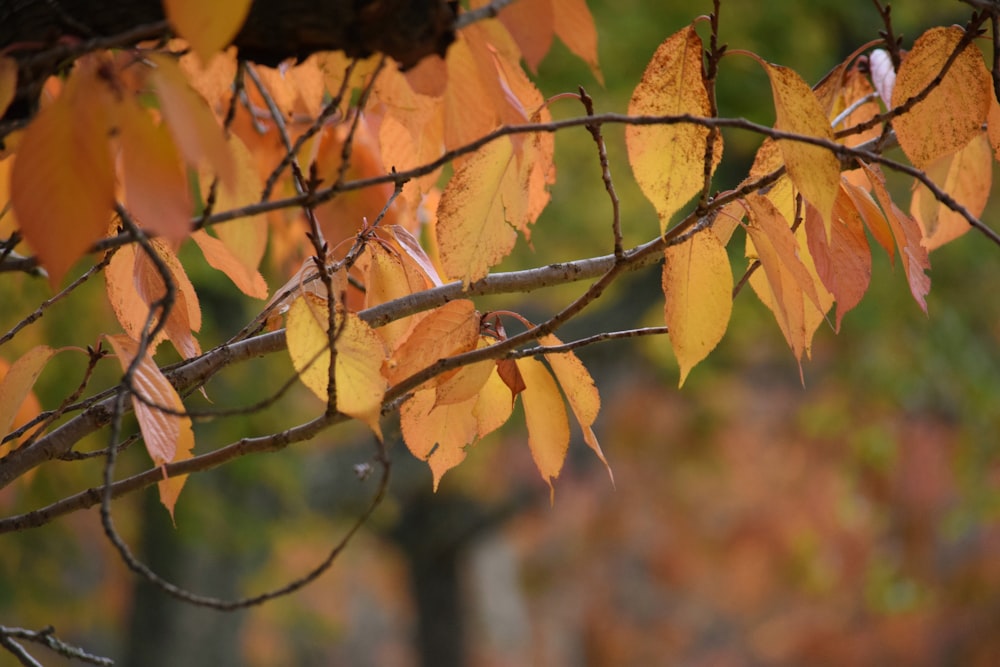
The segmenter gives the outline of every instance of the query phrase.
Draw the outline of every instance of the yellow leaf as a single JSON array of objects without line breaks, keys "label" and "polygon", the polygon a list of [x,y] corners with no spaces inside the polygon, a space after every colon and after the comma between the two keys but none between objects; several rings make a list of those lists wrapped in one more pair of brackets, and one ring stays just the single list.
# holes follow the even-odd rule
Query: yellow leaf
[{"label": "yellow leaf", "polygon": [[587,63],[598,82],[604,84],[603,76],[599,65],[597,47],[598,38],[594,20],[584,0],[552,0],[555,32],[571,52],[579,57]]},{"label": "yellow leaf", "polygon": [[[667,125],[627,126],[625,131],[629,160],[640,188],[656,209],[660,219],[661,233],[666,230],[673,215],[703,189],[704,181],[704,160],[710,132],[708,128],[685,123]],[[681,115],[708,116],[712,112],[702,73],[702,43],[692,25],[665,40],[656,51],[633,94],[628,109],[629,115]],[[722,154],[721,134],[713,149],[713,174]]]},{"label": "yellow leaf", "polygon": [[[805,200],[818,210],[829,236],[832,211],[839,183],[840,165],[836,156],[830,151],[822,147],[790,140],[778,141],[790,178]],[[782,131],[834,141],[833,133],[826,115],[814,92],[793,69],[765,63],[765,68],[770,78],[776,113],[775,128]]]},{"label": "yellow leaf", "polygon": [[[408,279],[407,272],[399,256],[389,252],[379,243],[368,244],[366,251],[369,260],[365,281],[365,309],[369,308],[424,289],[427,285],[422,285],[415,290]],[[416,321],[421,318],[415,316],[409,316],[386,324],[375,330],[385,343],[388,349],[394,349],[409,332]]]},{"label": "yellow leaf", "polygon": [[0,56],[0,116],[1,118],[14,98],[17,87],[17,61],[8,56]]},{"label": "yellow leaf", "polygon": [[[938,86],[906,113],[893,119],[892,125],[903,150],[916,167],[925,169],[936,159],[953,152],[966,145],[981,129],[987,118],[993,93],[991,78],[978,48],[969,44],[958,56]],[[938,27],[927,31],[919,38],[901,64],[896,79],[892,100],[893,107],[897,107],[921,92],[938,77],[944,64],[961,40],[964,31],[957,27]]]},{"label": "yellow leaf", "polygon": [[179,155],[165,125],[156,125],[148,113],[129,99],[118,105],[122,154],[122,171],[126,205],[135,216],[142,227],[156,235],[166,238],[173,248],[177,248],[190,232],[193,209],[187,177],[182,168]]},{"label": "yellow leaf", "polygon": [[[978,217],[984,210],[991,191],[993,154],[987,135],[981,132],[967,145],[955,153],[938,158],[927,167],[926,171],[931,180],[968,210],[974,216]],[[972,228],[964,217],[938,201],[924,185],[916,182],[914,188],[910,211],[923,230],[923,244],[929,252],[961,236]]]},{"label": "yellow leaf", "polygon": [[190,86],[178,64],[168,56],[156,54],[148,54],[155,67],[150,74],[160,105],[160,110],[180,152],[189,166],[196,167],[204,159],[218,175],[224,186],[233,191],[237,186],[237,174],[235,161],[221,129],[205,102]]},{"label": "yellow leaf", "polygon": [[477,420],[473,413],[474,397],[463,402],[447,405],[435,405],[435,389],[426,389],[417,392],[403,404],[400,410],[401,428],[404,440],[411,452],[417,457],[428,462],[434,478],[434,490],[436,491],[443,474],[463,461],[466,455],[465,448],[477,438]]},{"label": "yellow leaf", "polygon": [[105,234],[114,200],[114,174],[107,140],[109,129],[106,109],[109,93],[104,82],[96,75],[96,63],[90,59],[80,59],[60,96],[41,110],[26,130],[18,147],[11,176],[11,201],[23,234],[49,274],[50,285],[55,288],[75,261],[95,242]]},{"label": "yellow leaf", "polygon": [[224,242],[211,236],[205,230],[198,230],[192,234],[192,238],[197,243],[209,265],[225,274],[245,294],[254,298],[265,299],[268,295],[267,285],[259,271],[247,267]]},{"label": "yellow leaf", "polygon": [[23,413],[33,386],[44,367],[55,352],[52,348],[43,345],[32,348],[7,368],[6,361],[0,369],[0,437],[8,433],[19,417],[28,417]]},{"label": "yellow leaf", "polygon": [[[571,352],[550,353],[546,355],[546,359],[574,414],[582,430],[586,444],[591,448],[605,466],[614,484],[613,474],[592,428],[600,409],[600,396],[592,377],[575,353]],[[551,334],[539,338],[539,344],[546,346],[557,346],[563,343],[555,336]]]},{"label": "yellow leaf", "polygon": [[208,64],[212,56],[228,45],[238,33],[248,15],[252,0],[217,0],[213,2],[205,2],[201,0],[163,0],[166,17],[179,36],[187,40],[204,64]]},{"label": "yellow leaf", "polygon": [[[366,323],[353,313],[337,313],[337,324],[335,373],[337,410],[365,423],[381,438],[379,421],[386,384],[380,372],[384,357],[382,342]],[[328,371],[330,362],[327,307],[325,300],[307,293],[292,301],[286,318],[286,339],[290,358],[302,382],[322,401],[328,401]]]},{"label": "yellow leaf", "polygon": [[[386,377],[390,384],[396,384],[440,360],[475,348],[479,336],[480,316],[471,300],[464,299],[450,302],[430,312],[400,345],[395,352],[391,361],[386,364]],[[437,383],[446,378],[438,377]]]},{"label": "yellow leaf", "polygon": [[[454,374],[445,379],[438,386],[434,405],[448,405],[464,402],[476,396],[487,382],[497,363],[493,360],[487,360],[467,365],[461,368]],[[495,342],[492,338],[480,336],[478,342],[477,349],[485,348]]]},{"label": "yellow leaf", "polygon": [[448,277],[462,280],[466,285],[481,278],[513,249],[516,239],[516,232],[505,220],[505,207],[519,205],[523,194],[518,186],[513,149],[509,139],[504,137],[485,146],[457,169],[448,183],[438,206],[436,232],[443,269]]},{"label": "yellow leaf", "polygon": [[682,386],[690,370],[713,350],[722,338],[728,326],[732,305],[733,278],[726,249],[716,236],[710,233],[697,233],[680,244],[669,246],[664,250],[665,260],[662,276],[662,287],[665,297],[664,315],[669,337],[680,366],[679,386]]},{"label": "yellow leaf", "polygon": [[[174,412],[184,412],[184,406],[176,391],[160,370],[147,352],[135,368],[132,377],[131,388],[141,399],[133,395],[132,402],[146,448],[155,465],[161,467],[168,463],[189,458],[194,446],[194,438],[190,418],[164,411],[161,407]],[[128,370],[139,351],[137,343],[125,335],[105,335],[124,371]],[[187,476],[180,476],[160,483],[161,500],[173,519],[174,504]]]},{"label": "yellow leaf", "polygon": [[473,412],[477,421],[478,436],[482,438],[491,433],[508,421],[513,411],[513,397],[510,389],[498,373],[495,363],[493,369],[484,385],[480,389],[473,408]]},{"label": "yellow leaf", "polygon": [[526,387],[521,393],[528,433],[529,445],[533,459],[542,477],[550,485],[550,499],[554,499],[553,480],[558,477],[564,462],[569,442],[569,425],[562,396],[554,379],[544,364],[530,357],[516,359],[517,366],[524,380]]}]

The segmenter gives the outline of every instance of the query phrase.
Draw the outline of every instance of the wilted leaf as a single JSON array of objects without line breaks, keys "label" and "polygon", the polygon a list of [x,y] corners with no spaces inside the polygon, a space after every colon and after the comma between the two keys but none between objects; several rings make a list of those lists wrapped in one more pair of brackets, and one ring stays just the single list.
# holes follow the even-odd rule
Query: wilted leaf
[{"label": "wilted leaf", "polygon": [[669,331],[669,337],[680,367],[679,387],[684,381],[691,369],[711,352],[722,338],[728,326],[732,305],[733,277],[725,247],[713,233],[696,233],[681,244],[668,246],[664,251],[665,259],[662,275],[662,287],[665,298],[664,315]]},{"label": "wilted leaf", "polygon": [[[839,182],[840,162],[829,149],[799,141],[781,140],[779,144],[789,176],[806,201],[814,206],[821,216],[828,234],[830,230],[830,219]],[[826,115],[814,92],[794,70],[780,66],[764,63],[770,79],[775,106],[776,118],[775,128],[782,131],[834,141],[833,133]]]},{"label": "wilted leaf", "polygon": [[[386,384],[380,372],[384,357],[382,342],[371,328],[354,313],[337,313],[335,378],[336,384],[336,407],[338,411],[363,421],[381,438],[379,421]],[[294,300],[288,310],[286,322],[286,338],[289,355],[302,382],[322,401],[328,401],[328,371],[330,362],[327,307],[325,300],[307,293]]]},{"label": "wilted leaf", "polygon": [[[992,181],[993,152],[986,134],[980,133],[962,149],[953,154],[940,157],[927,167],[926,172],[932,181],[975,217],[981,216],[989,197]],[[923,184],[915,182],[910,211],[923,231],[923,244],[929,252],[961,236],[972,228],[964,217],[937,200]]]},{"label": "wilted leaf", "polygon": [[448,277],[462,280],[466,284],[484,277],[492,266],[508,255],[516,242],[516,231],[505,219],[505,207],[518,205],[524,194],[518,184],[513,148],[509,139],[504,137],[485,146],[457,169],[449,181],[438,206],[436,232],[443,268]]},{"label": "wilted leaf", "polygon": [[45,345],[40,345],[29,350],[7,368],[5,362],[0,369],[0,438],[8,433],[18,416],[24,417],[23,408],[38,377],[50,358],[55,354],[55,350]]},{"label": "wilted leaf", "polygon": [[386,377],[390,384],[396,384],[440,360],[475,348],[479,337],[480,317],[473,303],[469,300],[463,299],[450,302],[430,312],[400,345],[395,352],[391,361],[386,364]]},{"label": "wilted leaf", "polygon": [[[686,123],[644,126],[628,125],[625,130],[629,159],[638,184],[659,213],[661,232],[665,231],[673,215],[703,189],[704,181],[704,160],[710,132],[708,128]],[[692,25],[664,41],[655,52],[632,96],[628,109],[629,115],[681,115],[708,116],[712,112],[702,73],[702,43]],[[722,155],[721,134],[713,149],[713,172]]]},{"label": "wilted leaf", "polygon": [[[992,90],[992,81],[979,49],[972,45],[966,45],[937,87],[906,113],[892,119],[892,125],[903,150],[916,167],[923,169],[936,159],[959,149],[969,143],[980,130],[988,115]],[[920,93],[939,76],[943,66],[962,39],[963,31],[960,27],[937,27],[927,31],[917,40],[898,70],[891,105],[898,107]]]},{"label": "wilted leaf", "polygon": [[[132,402],[146,448],[155,465],[161,467],[168,463],[190,457],[195,443],[190,418],[176,413],[184,411],[184,406],[176,391],[160,370],[147,352],[135,368],[131,380],[131,388],[141,399],[133,395]],[[137,343],[125,335],[105,335],[105,339],[109,342],[124,371],[128,370],[139,351]],[[173,519],[174,504],[187,475],[160,481],[161,500]]]},{"label": "wilted leaf", "polygon": [[229,44],[238,33],[248,14],[252,0],[217,0],[211,3],[200,0],[163,0],[164,9],[168,20],[179,35],[188,41],[203,63],[207,64],[213,55]]},{"label": "wilted leaf", "polygon": [[550,498],[554,500],[554,491],[553,480],[558,477],[564,462],[568,447],[570,435],[568,421],[562,396],[554,379],[544,364],[530,357],[524,357],[515,361],[525,383],[525,389],[521,393],[528,433],[529,445],[533,459],[542,477],[550,485]]},{"label": "wilted leaf", "polygon": [[475,397],[460,403],[445,405],[435,404],[435,389],[427,389],[417,392],[399,408],[403,439],[414,456],[427,461],[433,474],[435,492],[443,474],[463,461],[466,455],[465,448],[477,438],[477,421],[473,411]]},{"label": "wilted leaf", "polygon": [[55,288],[75,261],[95,242],[105,234],[114,200],[114,175],[108,144],[109,125],[107,115],[108,89],[95,73],[96,62],[83,57],[77,64],[59,97],[41,110],[26,130],[19,144],[11,176],[11,200],[23,234],[49,275],[50,284]]}]

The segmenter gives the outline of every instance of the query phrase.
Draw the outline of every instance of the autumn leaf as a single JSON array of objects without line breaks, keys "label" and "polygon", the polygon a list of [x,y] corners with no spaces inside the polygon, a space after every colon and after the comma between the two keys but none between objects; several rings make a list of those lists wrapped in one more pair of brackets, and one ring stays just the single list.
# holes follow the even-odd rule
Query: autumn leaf
[{"label": "autumn leaf", "polygon": [[506,7],[499,14],[498,18],[515,40],[527,65],[533,73],[537,73],[538,66],[551,47],[555,31],[555,17],[552,0],[536,0],[532,2],[515,2]]},{"label": "autumn leaf", "polygon": [[[817,209],[829,235],[831,215],[839,183],[840,165],[836,156],[826,148],[798,141],[778,140],[789,176],[806,201]],[[762,62],[770,79],[776,114],[775,128],[781,131],[834,141],[833,133],[826,114],[812,89],[793,69]]]},{"label": "autumn leaf", "polygon": [[[964,147],[953,154],[940,157],[929,165],[926,170],[927,176],[973,216],[978,217],[983,213],[989,198],[992,182],[993,151],[986,134],[981,132]],[[972,228],[965,217],[938,201],[927,187],[919,182],[915,182],[910,211],[913,217],[919,224],[923,233],[922,245],[931,251],[963,235]]]},{"label": "autumn leaf", "polygon": [[[658,212],[662,232],[666,230],[673,215],[704,188],[704,160],[710,132],[708,128],[688,123],[649,126],[628,125],[625,130],[629,160],[639,186]],[[702,73],[702,43],[692,25],[664,41],[655,52],[631,98],[628,109],[629,115],[677,115],[710,116],[711,108]],[[720,134],[713,148],[713,174],[722,154],[722,142]]]},{"label": "autumn leaf", "polygon": [[178,34],[189,42],[203,63],[207,64],[213,55],[221,50],[230,43],[240,30],[249,12],[253,0],[219,0],[209,3],[199,0],[162,0],[167,19]]},{"label": "autumn leaf", "polygon": [[696,233],[682,243],[669,246],[664,251],[665,262],[662,273],[662,287],[665,298],[664,314],[669,337],[680,366],[679,386],[683,386],[684,381],[691,369],[711,352],[722,338],[728,326],[732,305],[733,278],[726,249],[716,236],[710,233]]},{"label": "autumn leaf", "polygon": [[[191,457],[194,445],[194,438],[190,418],[182,414],[184,406],[176,391],[157,366],[147,351],[135,367],[131,375],[132,403],[147,450],[155,466],[162,468],[165,464]],[[105,335],[124,371],[128,371],[139,352],[139,344],[125,335]],[[175,504],[186,475],[162,480],[159,484],[161,500],[173,519]]]},{"label": "autumn leaf", "polygon": [[435,401],[436,391],[432,388],[415,392],[413,396],[403,404],[400,410],[401,429],[404,441],[413,455],[422,460],[426,460],[432,471],[435,492],[443,474],[463,461],[466,455],[465,448],[476,440],[478,431],[477,419],[473,411],[476,400],[475,395],[459,403],[440,405]]},{"label": "autumn leaf", "polygon": [[513,405],[512,392],[504,380],[500,376],[496,365],[477,394],[473,412],[477,421],[478,437],[482,438],[491,433],[508,421],[513,411]]},{"label": "autumn leaf", "polygon": [[505,206],[517,206],[524,194],[518,184],[513,148],[509,139],[504,137],[485,146],[457,169],[448,183],[438,206],[436,232],[443,268],[447,276],[468,284],[485,276],[489,269],[511,252],[516,240],[516,231],[505,219]]},{"label": "autumn leaf", "polygon": [[[574,414],[583,432],[584,440],[605,466],[613,484],[614,478],[611,468],[595,435],[592,427],[597,417],[601,405],[599,393],[592,377],[575,353],[571,351],[546,354],[546,359]],[[551,347],[561,345],[562,341],[554,335],[549,334],[540,338],[538,342],[544,346]]]},{"label": "autumn leaf", "polygon": [[[471,300],[463,299],[450,302],[430,312],[399,346],[395,351],[391,360],[386,364],[385,375],[390,384],[396,384],[440,360],[475,348],[479,336],[480,316]],[[439,376],[437,383],[445,378]]]},{"label": "autumn leaf", "polygon": [[16,60],[8,56],[0,56],[0,116],[1,118],[13,100],[16,93],[17,85],[17,72],[18,68]]},{"label": "autumn leaf", "polygon": [[808,207],[805,218],[805,224],[808,247],[818,274],[824,285],[836,299],[837,309],[835,330],[839,331],[843,315],[856,306],[867,290],[871,277],[871,254],[861,217],[850,196],[842,183],[834,206],[831,233],[829,238],[814,208]]},{"label": "autumn leaf", "polygon": [[143,228],[155,235],[165,237],[175,250],[190,233],[193,208],[187,177],[182,168],[178,152],[166,127],[154,123],[150,115],[131,100],[125,100],[117,106],[120,128],[122,178],[125,191],[125,203]]},{"label": "autumn leaf", "polygon": [[525,357],[516,360],[517,367],[524,379],[525,389],[520,394],[523,404],[528,433],[529,446],[534,461],[542,477],[550,485],[550,500],[554,500],[554,491],[553,480],[557,478],[562,468],[568,448],[570,435],[568,421],[562,396],[554,379],[543,363],[530,357]]},{"label": "autumn leaf", "polygon": [[[338,411],[358,419],[368,425],[377,436],[382,437],[379,421],[386,383],[381,374],[384,352],[381,341],[372,329],[354,313],[337,313],[335,377],[336,385],[336,407]],[[330,362],[327,307],[325,299],[306,293],[295,299],[290,305],[286,319],[286,338],[289,355],[301,381],[322,401],[328,401],[328,371]]]},{"label": "autumn leaf", "polygon": [[[420,274],[412,271],[408,272],[402,258],[408,255],[390,252],[380,243],[370,243],[366,250],[368,261],[365,274],[365,284],[364,307],[367,309],[422,290],[429,286]],[[410,316],[395,320],[377,328],[376,332],[385,342],[388,349],[395,349],[397,345],[410,331],[421,316]]]},{"label": "autumn leaf", "polygon": [[55,288],[71,267],[91,245],[105,234],[114,202],[114,174],[108,143],[109,123],[107,113],[109,94],[105,84],[96,74],[97,61],[82,57],[72,72],[61,95],[41,110],[26,130],[18,147],[10,181],[12,203],[22,233],[48,273],[50,285]]},{"label": "autumn leaf", "polygon": [[[457,372],[441,382],[438,386],[434,405],[449,405],[464,402],[477,396],[493,372],[497,363],[491,359],[462,366]],[[479,336],[476,349],[481,349],[487,347],[495,342],[491,337]]]},{"label": "autumn leaf", "polygon": [[599,64],[597,47],[598,37],[594,20],[585,0],[551,0],[553,8],[554,29],[557,35],[572,53],[582,59],[589,66],[592,73],[600,84],[604,84],[603,75]]},{"label": "autumn leaf", "polygon": [[233,156],[220,127],[203,99],[191,88],[178,64],[168,56],[150,53],[149,58],[154,66],[150,74],[160,105],[160,110],[181,154],[189,166],[197,168],[204,159],[218,175],[224,186],[232,190],[236,188],[238,176]]},{"label": "autumn leaf", "polygon": [[927,313],[926,297],[930,289],[930,279],[926,272],[930,267],[927,250],[922,243],[922,234],[917,222],[905,214],[895,205],[886,187],[884,177],[877,165],[871,166],[861,163],[869,179],[893,235],[912,295],[923,311]]},{"label": "autumn leaf", "polygon": [[892,231],[877,204],[871,197],[872,185],[865,171],[861,168],[843,172],[841,187],[850,197],[853,204],[874,238],[885,251],[890,259],[894,264],[895,256],[895,243]]},{"label": "autumn leaf", "polygon": [[25,408],[29,406],[29,396],[37,378],[56,351],[45,345],[39,345],[29,350],[8,367],[5,361],[1,360],[0,373],[0,437],[8,433],[15,423],[26,421],[35,415],[27,415]]},{"label": "autumn leaf", "polygon": [[204,230],[198,230],[191,235],[201,251],[209,265],[225,274],[244,294],[257,299],[265,299],[268,295],[267,285],[259,271],[247,267],[246,263],[236,256],[229,246],[219,239],[211,236]]},{"label": "autumn leaf", "polygon": [[[892,125],[903,151],[915,166],[924,170],[935,160],[968,144],[981,129],[987,118],[993,93],[991,77],[985,66],[979,49],[968,43],[957,57],[944,77],[930,93],[907,112],[893,118]],[[943,65],[962,40],[963,30],[957,27],[938,27],[927,31],[917,40],[899,68],[892,97],[893,106],[898,107],[922,92],[939,77]]]}]

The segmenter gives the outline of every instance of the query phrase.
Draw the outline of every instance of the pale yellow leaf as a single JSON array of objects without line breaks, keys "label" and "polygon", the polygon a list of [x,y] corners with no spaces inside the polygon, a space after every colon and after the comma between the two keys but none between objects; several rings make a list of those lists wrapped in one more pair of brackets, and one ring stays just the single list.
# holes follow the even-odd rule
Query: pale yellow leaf
[{"label": "pale yellow leaf", "polygon": [[[379,421],[386,383],[381,374],[384,352],[381,340],[367,324],[353,313],[337,313],[335,348],[337,352],[335,365],[336,407],[338,411],[363,421],[381,438]],[[326,301],[306,292],[291,303],[286,318],[286,339],[290,358],[302,382],[322,401],[328,401],[329,369],[330,361],[327,306]]]},{"label": "pale yellow leaf", "polygon": [[[703,189],[704,183],[704,161],[710,133],[708,128],[688,123],[643,126],[627,125],[625,131],[629,160],[640,188],[657,210],[660,220],[661,232],[666,230],[673,215]],[[710,116],[711,108],[702,72],[702,43],[692,25],[665,40],[656,51],[633,94],[628,109],[629,115],[677,115]],[[714,145],[712,172],[722,157],[721,134]]]},{"label": "pale yellow leaf", "polygon": [[562,396],[554,379],[543,363],[530,357],[524,357],[515,361],[525,383],[525,388],[521,393],[528,433],[529,445],[533,459],[542,477],[550,486],[550,497],[554,498],[553,480],[557,478],[562,468],[568,448],[570,435],[568,421]]},{"label": "pale yellow leaf", "polygon": [[698,233],[688,238],[685,242],[667,247],[664,252],[665,260],[662,275],[662,288],[665,296],[664,317],[669,330],[668,334],[680,367],[679,386],[682,386],[690,370],[715,348],[727,330],[732,307],[733,277],[725,247],[713,233]]}]

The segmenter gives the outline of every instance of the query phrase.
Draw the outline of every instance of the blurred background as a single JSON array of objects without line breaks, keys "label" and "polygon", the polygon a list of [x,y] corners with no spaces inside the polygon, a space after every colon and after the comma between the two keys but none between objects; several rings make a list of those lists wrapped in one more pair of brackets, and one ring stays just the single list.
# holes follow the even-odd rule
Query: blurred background
[{"label": "blurred background", "polygon": [[[433,495],[429,469],[408,454],[393,423],[385,428],[394,466],[389,498],[325,576],[291,597],[229,615],[171,601],[126,572],[101,533],[96,510],[78,513],[35,531],[0,537],[0,623],[36,628],[54,624],[60,637],[126,665],[358,665],[385,666],[628,665],[1000,665],[1000,352],[1000,250],[973,232],[933,253],[928,318],[912,300],[903,275],[876,248],[871,292],[845,319],[840,334],[821,328],[800,382],[798,366],[767,309],[746,289],[736,301],[730,330],[717,350],[677,389],[678,372],[666,339],[652,338],[600,344],[579,351],[601,390],[604,408],[595,429],[614,472],[616,484],[577,437],[552,503],[532,463],[521,418],[477,445]],[[163,576],[197,592],[231,598],[273,588],[317,565],[375,491],[375,477],[360,481],[353,466],[370,461],[374,445],[362,429],[347,425],[277,455],[251,457],[190,479],[176,509],[176,530],[152,490],[114,503],[116,522],[137,553]],[[721,11],[722,41],[792,67],[812,84],[882,28],[873,2],[766,3],[726,0]],[[657,45],[712,4],[589,0],[598,25],[604,87],[558,42],[540,68],[538,83],[546,97],[584,85],[600,111],[622,111]],[[592,141],[582,128],[556,135],[558,179],[551,203],[532,233],[533,248],[520,247],[504,271],[609,252],[611,215]],[[604,299],[559,333],[566,340],[600,331],[659,324],[663,315],[658,266],[623,279]],[[43,339],[53,346],[92,341],[112,318],[100,281],[93,281],[1,351],[8,360]],[[297,387],[291,399],[263,413],[195,425],[199,451],[297,423],[320,408],[310,393]],[[768,124],[774,121],[767,79],[753,60],[736,55],[723,61],[719,82],[720,113]],[[199,338],[205,350],[225,340],[256,313],[229,284],[206,268],[191,268],[207,321]],[[251,404],[287,378],[292,370],[282,354],[233,367],[207,386],[215,406]],[[0,498],[5,516],[43,505],[97,481],[101,463],[48,469]],[[631,180],[620,126],[605,129],[628,242],[643,242],[656,234],[657,216]],[[906,47],[928,27],[967,20],[967,5],[899,0],[891,14]],[[0,329],[5,331],[49,295],[45,285],[27,276],[5,276],[0,283]],[[578,285],[480,302],[481,310],[504,307],[541,319],[582,291]],[[43,406],[55,405],[80,378],[80,358],[58,355],[37,386]],[[733,187],[746,172],[760,139],[729,132],[717,188]],[[147,467],[145,453],[132,449],[119,464],[120,477]],[[552,108],[556,118],[578,115],[583,110],[564,100]],[[734,270],[740,273],[742,241],[732,241]],[[99,381],[114,383],[114,368],[107,364]],[[66,662],[38,651],[48,665]],[[983,215],[993,225],[996,206]]]}]

